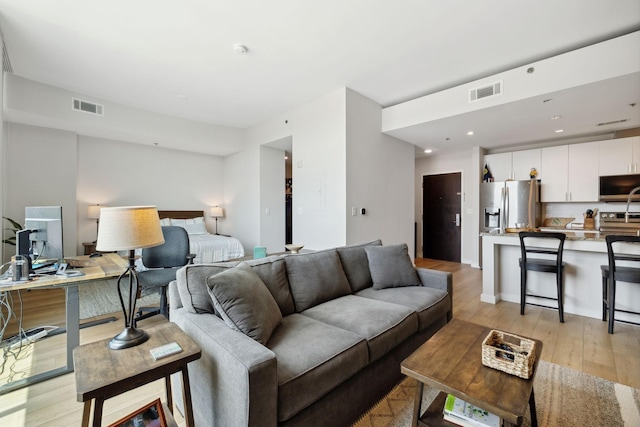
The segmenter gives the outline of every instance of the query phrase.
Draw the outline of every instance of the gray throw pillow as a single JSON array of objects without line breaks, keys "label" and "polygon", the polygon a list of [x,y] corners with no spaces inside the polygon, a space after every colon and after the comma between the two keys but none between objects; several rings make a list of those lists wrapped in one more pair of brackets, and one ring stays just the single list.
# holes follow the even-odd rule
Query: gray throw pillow
[{"label": "gray throw pillow", "polygon": [[417,286],[422,285],[415,268],[408,254],[408,249],[406,244],[383,246],[366,246],[365,249],[367,256],[374,289],[381,289],[394,287]]},{"label": "gray throw pillow", "polygon": [[215,308],[227,325],[233,329],[241,332],[262,344],[266,345],[272,333],[282,321],[282,315],[276,302],[266,286],[252,268],[245,263],[241,263],[236,267],[208,277],[206,281]]},{"label": "gray throw pillow", "polygon": [[351,289],[347,278],[344,272],[336,249],[285,256],[287,273],[297,313],[301,312],[316,305],[351,293]]},{"label": "gray throw pillow", "polygon": [[381,246],[382,243],[380,239],[366,243],[339,247],[336,249],[340,258],[344,271],[348,279],[351,288],[353,293],[372,286],[372,282],[367,255],[364,249],[367,246]]}]

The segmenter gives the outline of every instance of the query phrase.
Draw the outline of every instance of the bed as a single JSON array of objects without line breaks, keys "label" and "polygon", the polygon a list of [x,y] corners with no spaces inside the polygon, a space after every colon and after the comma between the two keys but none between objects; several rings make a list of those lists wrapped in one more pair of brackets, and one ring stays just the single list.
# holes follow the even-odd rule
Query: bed
[{"label": "bed", "polygon": [[161,222],[161,225],[170,225],[181,226],[186,229],[189,234],[190,246],[190,251],[196,255],[193,263],[200,264],[218,262],[237,258],[241,258],[245,255],[243,246],[238,239],[228,236],[212,234],[205,229],[204,212],[196,210],[162,210],[158,211]]}]

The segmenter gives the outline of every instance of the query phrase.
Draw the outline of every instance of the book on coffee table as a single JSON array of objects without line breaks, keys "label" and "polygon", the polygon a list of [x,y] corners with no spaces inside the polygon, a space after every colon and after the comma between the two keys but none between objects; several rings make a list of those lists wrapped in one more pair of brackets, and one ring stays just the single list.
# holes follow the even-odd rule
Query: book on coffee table
[{"label": "book on coffee table", "polygon": [[466,427],[500,427],[501,423],[500,418],[496,415],[449,394],[446,399],[443,411],[444,420]]}]

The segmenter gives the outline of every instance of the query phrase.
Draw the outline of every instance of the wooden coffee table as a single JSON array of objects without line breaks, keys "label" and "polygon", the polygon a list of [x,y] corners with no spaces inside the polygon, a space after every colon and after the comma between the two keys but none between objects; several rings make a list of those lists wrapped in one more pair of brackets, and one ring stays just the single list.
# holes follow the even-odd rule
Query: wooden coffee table
[{"label": "wooden coffee table", "polygon": [[[414,407],[413,426],[453,426],[443,418],[442,411],[447,394],[451,394],[497,415],[502,419],[505,426],[522,424],[524,413],[530,407],[532,427],[537,427],[533,382],[542,349],[542,342],[535,339],[536,347],[533,373],[528,380],[482,365],[482,342],[492,329],[464,321],[453,319],[419,348],[401,363],[401,372],[418,381]],[[442,391],[430,406],[422,417],[420,417],[422,396],[424,384]]]}]

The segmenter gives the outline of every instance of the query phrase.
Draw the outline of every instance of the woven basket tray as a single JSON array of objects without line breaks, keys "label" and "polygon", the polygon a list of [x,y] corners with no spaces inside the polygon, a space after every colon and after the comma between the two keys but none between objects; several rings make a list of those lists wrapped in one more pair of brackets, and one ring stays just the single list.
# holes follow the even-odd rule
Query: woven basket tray
[{"label": "woven basket tray", "polygon": [[517,376],[522,378],[527,379],[531,376],[533,368],[535,355],[535,342],[531,340],[501,331],[492,330],[483,341],[482,346],[482,361],[483,365]]}]

